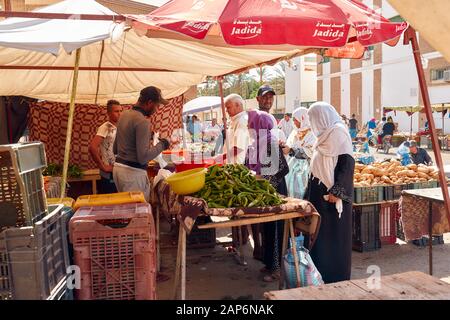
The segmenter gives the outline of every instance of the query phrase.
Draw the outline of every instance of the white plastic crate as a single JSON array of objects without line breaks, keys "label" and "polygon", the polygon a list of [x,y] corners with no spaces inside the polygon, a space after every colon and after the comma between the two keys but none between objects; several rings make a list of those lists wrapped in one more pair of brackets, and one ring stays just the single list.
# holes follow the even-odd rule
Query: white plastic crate
[{"label": "white plastic crate", "polygon": [[38,222],[32,227],[8,228],[0,233],[0,299],[39,300],[45,300],[54,292],[56,287],[67,277],[66,271],[69,264],[67,234],[67,211],[62,210],[64,205],[50,206],[51,213]]},{"label": "white plastic crate", "polygon": [[12,227],[31,226],[45,216],[48,211],[44,187],[42,172],[46,165],[46,158],[43,144],[40,142],[31,142],[33,143],[0,145],[0,213],[0,231],[7,227]]}]

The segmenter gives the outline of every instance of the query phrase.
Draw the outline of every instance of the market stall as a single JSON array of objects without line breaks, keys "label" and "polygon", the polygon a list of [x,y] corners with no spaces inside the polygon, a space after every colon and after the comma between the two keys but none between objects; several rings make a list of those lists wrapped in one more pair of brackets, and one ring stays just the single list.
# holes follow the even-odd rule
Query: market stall
[{"label": "market stall", "polygon": [[402,198],[400,202],[401,212],[401,220],[403,227],[406,240],[420,238],[424,235],[428,234],[429,260],[429,274],[433,275],[433,260],[432,256],[433,242],[433,237],[450,231],[450,225],[446,217],[446,213],[444,199],[440,188],[432,188],[434,189],[407,190],[402,192]]},{"label": "market stall", "polygon": [[[177,292],[181,275],[181,299],[186,299],[186,237],[192,230],[197,218],[204,216],[212,216],[229,217],[229,221],[198,225],[198,229],[240,227],[260,223],[283,220],[285,221],[282,257],[287,250],[288,232],[291,238],[295,238],[293,220],[296,219],[295,227],[311,237],[310,247],[313,246],[320,224],[320,216],[312,205],[307,201],[291,198],[284,198],[277,200],[278,196],[274,193],[254,187],[258,185],[270,187],[264,180],[256,180],[248,170],[238,166],[228,165],[223,170],[216,165],[209,168],[206,179],[210,181],[211,185],[206,184],[192,196],[180,195],[180,193],[192,194],[192,192],[181,191],[196,184],[199,177],[193,177],[206,173],[199,171],[195,173],[189,171],[186,182],[173,177],[166,180],[155,181],[152,196],[152,205],[157,208],[157,212],[162,212],[170,221],[174,215],[179,225],[178,247],[174,293],[174,298],[178,297]],[[229,177],[227,182],[222,178],[215,181],[212,176],[220,171]],[[228,205],[223,205],[212,201],[228,201]],[[251,180],[251,184],[244,185],[245,178]],[[283,285],[284,277],[280,276],[280,289]],[[237,174],[231,175],[235,170],[241,170]],[[300,278],[298,274],[296,279],[300,284]],[[214,195],[217,191],[217,196],[214,200]],[[172,181],[177,180],[175,185]],[[241,243],[240,249],[242,249],[242,238]]]},{"label": "market stall", "polygon": [[[410,117],[410,128],[409,137],[407,133],[402,133],[400,132],[393,137],[393,142],[394,146],[398,146],[404,141],[408,139],[410,140],[414,140],[421,144],[425,144],[428,148],[432,149],[431,141],[430,137],[431,133],[429,128],[425,128],[425,130],[414,134],[413,131],[413,115],[418,112],[422,113],[426,111],[424,106],[414,105],[416,106],[391,106],[383,108],[384,113],[397,112],[406,112]],[[433,112],[442,113],[442,120],[441,129],[437,132],[438,134],[439,145],[441,149],[448,150],[448,138],[445,134],[445,118],[447,113],[450,109],[450,104],[446,103],[440,103],[438,104],[433,104],[432,107]]]}]

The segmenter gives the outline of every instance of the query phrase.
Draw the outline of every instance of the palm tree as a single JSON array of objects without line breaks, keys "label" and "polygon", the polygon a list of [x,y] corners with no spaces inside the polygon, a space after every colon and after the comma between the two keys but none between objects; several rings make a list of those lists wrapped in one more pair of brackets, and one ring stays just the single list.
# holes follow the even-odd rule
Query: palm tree
[{"label": "palm tree", "polygon": [[264,67],[260,67],[256,69],[257,74],[258,74],[260,86],[261,85],[268,79],[268,69],[265,65]]}]

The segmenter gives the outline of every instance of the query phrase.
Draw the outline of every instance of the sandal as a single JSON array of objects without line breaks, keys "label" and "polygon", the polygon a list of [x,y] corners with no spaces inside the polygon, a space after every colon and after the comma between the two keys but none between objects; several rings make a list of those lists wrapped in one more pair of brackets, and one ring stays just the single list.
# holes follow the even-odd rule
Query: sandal
[{"label": "sandal", "polygon": [[260,272],[263,273],[270,273],[270,270],[266,267],[264,267],[260,269]]},{"label": "sandal", "polygon": [[280,274],[278,272],[274,272],[269,275],[264,276],[263,281],[266,282],[274,282],[279,280],[280,278]]}]

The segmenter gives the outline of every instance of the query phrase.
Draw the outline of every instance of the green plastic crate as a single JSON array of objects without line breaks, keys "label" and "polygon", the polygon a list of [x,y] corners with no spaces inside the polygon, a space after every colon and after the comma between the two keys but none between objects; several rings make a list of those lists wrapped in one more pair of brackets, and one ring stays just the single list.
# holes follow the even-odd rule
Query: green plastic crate
[{"label": "green plastic crate", "polygon": [[384,187],[382,186],[376,186],[372,187],[355,187],[354,190],[354,203],[368,203],[379,202],[383,201],[384,197]]}]

